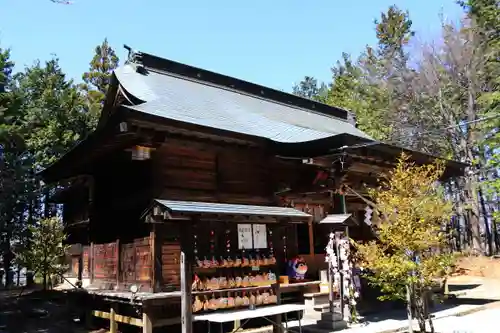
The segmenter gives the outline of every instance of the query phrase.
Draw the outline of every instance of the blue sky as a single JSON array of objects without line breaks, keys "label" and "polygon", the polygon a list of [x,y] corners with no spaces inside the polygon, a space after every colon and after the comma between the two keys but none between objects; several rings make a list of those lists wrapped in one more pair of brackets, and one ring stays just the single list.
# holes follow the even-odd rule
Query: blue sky
[{"label": "blue sky", "polygon": [[0,0],[0,46],[11,48],[13,57],[18,66],[30,65],[34,59],[46,60],[54,53],[60,58],[60,63],[69,76],[78,80],[87,68],[95,46],[106,37],[123,60],[127,54],[121,45],[125,43],[136,49],[174,60],[287,91],[305,75],[314,76],[321,80],[329,81],[331,67],[340,57],[342,52],[357,54],[368,44],[372,44],[375,40],[373,20],[390,5],[395,4],[410,11],[415,30],[425,39],[438,35],[440,20],[438,15],[441,11],[448,19],[460,18],[461,10],[453,0],[401,0],[397,1],[373,0],[315,0],[311,1],[277,0],[230,1],[226,0],[203,1],[145,0],[76,0],[70,5],[58,5],[46,0]]}]

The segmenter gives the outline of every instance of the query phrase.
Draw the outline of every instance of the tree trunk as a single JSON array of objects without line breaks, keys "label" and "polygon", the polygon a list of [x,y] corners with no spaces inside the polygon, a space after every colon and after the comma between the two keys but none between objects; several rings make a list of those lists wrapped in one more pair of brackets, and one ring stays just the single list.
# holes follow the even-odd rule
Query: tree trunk
[{"label": "tree trunk", "polygon": [[4,246],[3,253],[3,266],[5,277],[5,288],[9,288],[12,284],[12,280],[11,267],[13,256],[10,246],[11,240],[10,232],[7,232],[7,234],[4,241],[3,248]]},{"label": "tree trunk", "polygon": [[471,245],[471,239],[472,239],[470,223],[467,213],[467,206],[466,208],[467,201],[465,191],[465,182],[463,178],[456,180],[455,186],[456,196],[456,200],[458,207],[458,212],[457,216],[459,220],[458,223],[460,226],[459,234],[458,236],[460,240],[462,250],[469,249]]},{"label": "tree trunk", "polygon": [[[478,189],[478,176],[474,167],[466,168],[465,185],[466,198],[468,206],[469,219],[472,235],[472,249],[474,254],[485,254],[484,247],[481,235],[480,224],[480,215]],[[468,97],[466,115],[467,113],[467,120],[470,122],[477,120],[476,81],[475,83],[476,73],[474,67],[469,67],[466,74],[468,81]],[[479,157],[474,150],[477,145],[477,128],[473,125],[469,125],[466,130],[466,135],[462,146],[464,149],[465,158],[467,163],[472,163]]]},{"label": "tree trunk", "polygon": [[44,270],[43,275],[43,289],[44,291],[47,290],[47,274]]},{"label": "tree trunk", "polygon": [[490,256],[493,254],[493,239],[492,234],[488,221],[488,210],[485,203],[483,193],[480,188],[479,188],[478,192],[484,224],[487,241],[487,255]]},{"label": "tree trunk", "polygon": [[484,248],[481,235],[479,212],[479,207],[477,191],[476,189],[477,183],[474,176],[465,176],[465,198],[468,205],[468,217],[471,230],[472,240],[472,249],[474,254],[484,254]]},{"label": "tree trunk", "polygon": [[[466,168],[466,176],[461,179],[458,185],[460,189],[460,201],[461,213],[463,214],[466,236],[467,244],[470,250],[474,254],[484,254],[484,249],[481,237],[479,211],[479,203],[476,186],[477,186],[477,178],[474,174],[474,170],[470,168]],[[463,141],[462,145],[466,145]]]},{"label": "tree trunk", "polygon": [[[495,244],[496,253],[500,253],[500,234],[497,222],[493,217],[492,219],[492,231]],[[500,200],[497,200],[496,206],[492,204],[491,208],[493,212],[493,210],[500,211]],[[493,173],[493,179],[499,179],[500,177],[500,173],[497,168]]]},{"label": "tree trunk", "polygon": [[427,319],[425,303],[426,302],[425,297],[425,293],[420,290],[418,290],[418,294],[414,292],[415,302],[415,312],[417,319],[419,327],[420,332],[422,333],[426,332],[426,317]]},{"label": "tree trunk", "polygon": [[43,190],[44,204],[44,218],[49,218],[51,217],[53,212],[52,209],[52,205],[50,202],[50,190],[46,184]]},{"label": "tree trunk", "polygon": [[408,319],[409,333],[413,333],[413,313],[412,309],[413,307],[412,287],[408,285],[406,287],[406,293],[407,313]]},{"label": "tree trunk", "polygon": [[433,324],[432,316],[429,312],[428,317],[429,325],[430,329],[430,333],[435,333],[434,325]]},{"label": "tree trunk", "polygon": [[495,219],[492,218],[492,226],[493,238],[495,242],[495,253],[499,253],[500,251],[500,236],[498,232],[498,226],[495,220]]}]

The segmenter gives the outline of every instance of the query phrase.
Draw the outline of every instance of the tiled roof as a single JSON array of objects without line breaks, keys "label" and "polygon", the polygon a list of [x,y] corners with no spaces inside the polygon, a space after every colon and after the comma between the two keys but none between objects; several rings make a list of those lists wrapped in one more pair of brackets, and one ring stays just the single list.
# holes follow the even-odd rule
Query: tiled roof
[{"label": "tiled roof", "polygon": [[160,117],[202,126],[260,137],[283,143],[297,143],[317,140],[341,134],[346,134],[365,139],[372,139],[346,120],[338,118],[312,110],[300,108],[257,96],[203,82],[165,72],[142,68],[138,71],[135,64],[127,64],[114,71],[119,82],[126,91],[144,103],[128,107],[133,110]]},{"label": "tiled roof", "polygon": [[184,201],[166,200],[156,199],[155,201],[169,210],[174,213],[204,213],[217,214],[240,215],[266,216],[283,217],[305,218],[306,219],[312,216],[308,214],[293,208],[284,207],[266,206],[247,205],[203,202]]}]

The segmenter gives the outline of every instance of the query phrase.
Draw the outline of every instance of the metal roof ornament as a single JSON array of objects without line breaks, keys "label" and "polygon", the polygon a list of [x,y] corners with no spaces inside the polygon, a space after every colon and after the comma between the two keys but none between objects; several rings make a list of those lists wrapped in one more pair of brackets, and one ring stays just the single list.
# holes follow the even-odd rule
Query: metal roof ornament
[{"label": "metal roof ornament", "polygon": [[349,123],[355,127],[358,128],[357,119],[355,114],[349,110],[347,112],[347,119],[348,123]]},{"label": "metal roof ornament", "polygon": [[128,52],[127,59],[125,63],[126,64],[136,64],[140,62],[140,52],[138,52],[133,49],[129,46],[125,44],[123,46]]}]

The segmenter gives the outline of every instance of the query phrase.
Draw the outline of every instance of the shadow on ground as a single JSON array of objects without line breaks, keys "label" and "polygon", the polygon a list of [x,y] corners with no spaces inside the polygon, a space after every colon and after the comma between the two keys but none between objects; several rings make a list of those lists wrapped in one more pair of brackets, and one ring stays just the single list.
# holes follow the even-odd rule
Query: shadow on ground
[{"label": "shadow on ground", "polygon": [[469,290],[474,289],[480,286],[480,284],[450,284],[448,287],[449,292],[455,292]]},{"label": "shadow on ground", "polygon": [[[480,306],[489,304],[494,302],[498,302],[498,300],[492,299],[463,298],[462,298],[452,298],[444,301],[436,304],[430,309],[433,313],[452,309],[457,307],[461,305],[476,305]],[[368,323],[372,322],[378,322],[386,320],[403,320],[407,319],[406,309],[397,309],[399,310],[394,310],[377,313],[372,313],[365,315],[363,321]]]},{"label": "shadow on ground", "polygon": [[9,292],[0,292],[0,333],[68,333],[72,332],[77,333],[81,333],[85,332],[73,321],[73,317],[67,305],[62,293],[49,291],[28,291],[19,296],[19,291],[13,291]]}]

